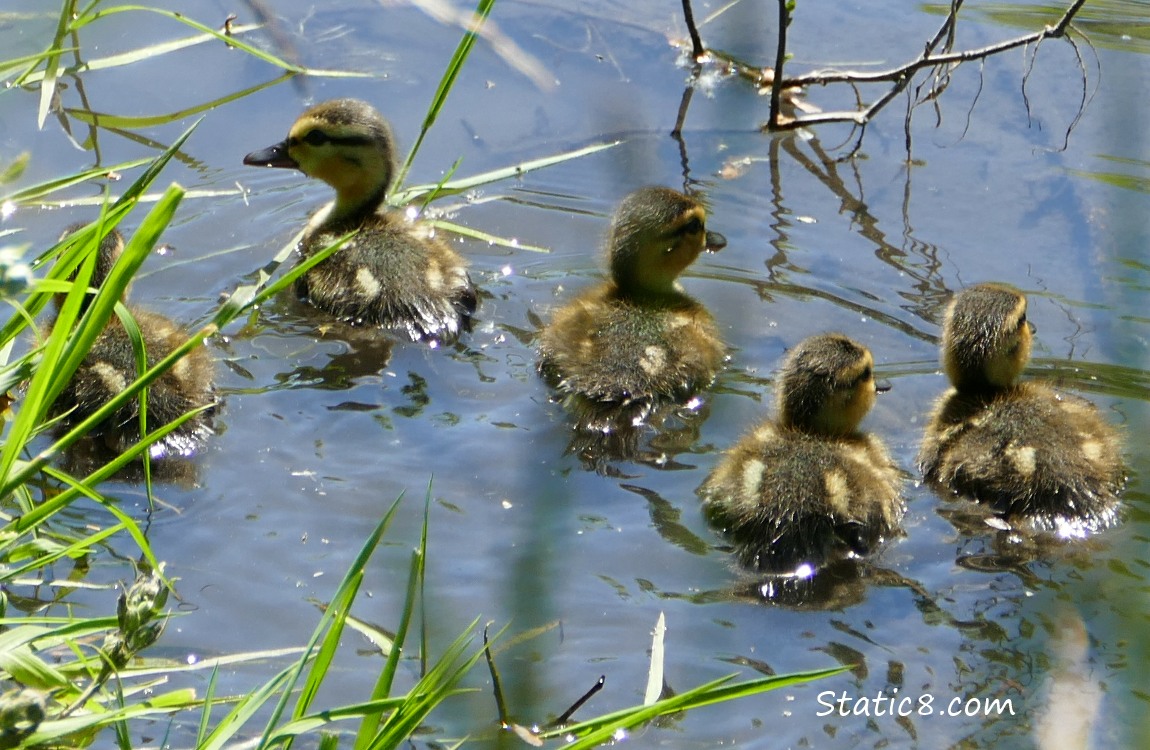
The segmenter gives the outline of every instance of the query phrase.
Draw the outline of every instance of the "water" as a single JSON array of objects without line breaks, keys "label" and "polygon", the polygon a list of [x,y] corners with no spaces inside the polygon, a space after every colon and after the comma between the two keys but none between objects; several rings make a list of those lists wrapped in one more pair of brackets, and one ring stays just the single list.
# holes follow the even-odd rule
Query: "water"
[{"label": "water", "polygon": [[[370,570],[355,615],[393,628],[432,476],[428,594],[432,641],[441,649],[476,616],[517,633],[550,625],[543,634],[499,655],[510,712],[524,724],[552,719],[604,673],[607,685],[576,718],[638,703],[646,680],[650,633],[661,611],[668,617],[666,680],[678,693],[717,676],[853,666],[838,678],[700,710],[638,731],[627,743],[641,747],[1032,747],[1056,691],[1069,690],[1095,747],[1128,744],[1146,714],[1144,616],[1150,583],[1146,554],[1147,319],[1141,301],[1147,286],[1145,59],[1137,42],[1087,22],[1098,60],[1084,51],[1093,100],[1062,149],[1082,93],[1077,62],[1067,46],[1047,41],[1021,95],[1022,52],[961,68],[941,100],[941,126],[927,106],[913,120],[913,168],[906,168],[900,98],[868,127],[857,160],[827,164],[850,149],[846,128],[825,127],[807,137],[761,135],[767,101],[731,79],[694,93],[680,143],[671,137],[688,73],[666,40],[686,35],[671,11],[651,3],[569,7],[505,1],[493,20],[559,84],[544,91],[480,43],[416,162],[412,182],[435,181],[459,158],[461,176],[616,138],[624,143],[606,152],[484,188],[471,201],[445,201],[454,221],[552,250],[544,255],[461,241],[483,295],[475,333],[441,351],[326,330],[324,317],[285,297],[211,342],[225,399],[219,434],[195,461],[184,483],[164,485],[148,538],[178,583],[181,611],[155,652],[180,659],[302,644],[369,529],[402,491],[408,496]],[[880,374],[893,384],[866,421],[908,473],[905,536],[885,547],[862,586],[845,586],[824,609],[756,602],[693,495],[723,448],[771,411],[773,374],[785,349],[811,333],[840,330],[872,348]],[[1127,433],[1131,476],[1123,524],[1080,544],[1020,549],[983,532],[959,532],[961,510],[909,481],[925,413],[944,386],[935,354],[941,309],[950,290],[991,278],[1024,288],[1038,332],[1030,375],[1055,378],[1086,394]],[[531,339],[538,320],[600,275],[600,241],[616,201],[643,183],[683,186],[685,172],[708,195],[711,227],[727,236],[729,247],[694,264],[683,283],[720,321],[733,358],[707,399],[708,416],[665,463],[615,463],[596,473],[567,452],[570,423],[535,373]],[[372,72],[370,79],[313,79],[281,84],[210,110],[164,179],[220,195],[187,201],[133,293],[135,303],[193,324],[209,318],[218,297],[266,262],[329,194],[326,187],[285,171],[244,168],[242,155],[280,139],[305,105],[341,95],[368,99],[389,115],[403,144],[410,144],[459,32],[409,6],[279,3],[282,29],[305,65]],[[213,44],[136,65],[83,75],[84,92],[95,111],[144,117],[184,108],[275,78],[272,67]],[[940,21],[932,8],[802,4],[791,30],[792,69],[910,59]],[[36,92],[11,90],[0,97],[0,155],[31,151],[27,183],[91,166],[93,154],[73,148],[55,120],[35,130]],[[708,44],[750,61],[773,60],[771,11],[743,2],[702,28]],[[124,14],[89,27],[82,39],[91,58],[186,35],[185,29],[154,15]],[[467,681],[479,689],[433,719],[439,737],[473,735],[494,744],[495,707],[484,671]],[[351,634],[325,699],[347,703],[366,697],[381,662],[364,639]],[[22,210],[6,222],[38,249],[92,209]],[[1023,9],[999,25],[973,11],[960,46],[976,47],[1046,23]],[[0,27],[10,57],[41,47],[55,20],[47,16]],[[104,165],[154,153],[135,139],[104,129],[97,136]],[[853,701],[883,691],[934,711],[899,718]],[[1015,715],[943,716],[945,706],[1008,698]],[[223,674],[226,691],[247,690],[272,673],[279,661]],[[95,580],[131,577],[122,560],[97,556]],[[142,491],[121,483],[106,490],[143,516]],[[848,105],[831,90],[815,89],[809,99],[827,109]],[[1146,11],[1123,5],[1124,31],[1141,29]],[[138,131],[166,144],[188,123]],[[229,7],[196,10],[205,23],[221,23]],[[844,693],[859,715],[827,715]],[[64,106],[81,106],[72,80]]]}]

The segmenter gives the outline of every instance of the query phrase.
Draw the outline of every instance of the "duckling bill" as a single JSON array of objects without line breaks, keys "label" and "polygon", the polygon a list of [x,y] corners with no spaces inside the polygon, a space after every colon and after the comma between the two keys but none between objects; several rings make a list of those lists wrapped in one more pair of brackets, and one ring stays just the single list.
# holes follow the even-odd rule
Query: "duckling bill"
[{"label": "duckling bill", "polygon": [[945,313],[942,338],[942,363],[953,387],[939,399],[925,433],[918,460],[924,478],[939,490],[981,502],[1010,522],[1067,537],[1078,537],[1115,523],[1125,473],[1119,436],[1089,401],[1038,382],[1018,382],[1031,353],[1033,327],[1027,319],[1027,299],[1019,290],[1004,284],[985,283],[967,288],[954,296]]},{"label": "duckling bill", "polygon": [[[79,423],[95,412],[137,378],[138,367],[132,340],[119,317],[113,315],[54,404],[53,413],[65,416],[69,423]],[[147,429],[152,430],[176,420],[188,412],[204,407],[214,407],[217,401],[214,389],[214,366],[210,354],[201,347],[191,351],[157,379],[147,389]],[[134,307],[128,307],[144,342],[147,368],[153,367],[189,338],[189,332],[163,315]],[[98,438],[113,452],[121,452],[140,439],[140,399],[132,399],[91,431],[91,436]],[[153,458],[192,454],[211,434],[210,409],[193,417],[150,448]],[[114,228],[101,241],[91,282],[96,286],[102,284],[125,246],[122,235]],[[83,225],[76,225],[65,231],[65,237]]]},{"label": "duckling bill", "polygon": [[359,232],[341,248],[302,276],[297,283],[296,292],[316,307],[354,325],[378,326],[401,331],[414,341],[450,342],[468,328],[477,303],[477,294],[468,275],[465,261],[427,228],[410,222],[385,204],[396,168],[394,138],[389,123],[369,104],[352,98],[325,102],[308,109],[294,122],[286,140],[245,156],[245,165],[295,169],[329,184],[336,192],[335,202],[310,220],[299,249],[305,258],[313,256],[349,232]]},{"label": "duckling bill", "polygon": [[761,572],[806,578],[826,565],[868,554],[897,532],[903,510],[900,473],[880,440],[857,429],[874,402],[877,390],[871,354],[865,347],[840,334],[823,334],[803,340],[787,357],[776,385],[777,419],[762,422],[729,450],[699,489],[707,519],[733,541],[737,557],[742,565]]},{"label": "duckling bill", "polygon": [[723,364],[727,352],[712,317],[705,307],[684,292],[677,277],[705,249],[720,249],[726,242],[719,234],[706,231],[704,207],[691,197],[665,187],[645,187],[624,198],[613,218],[606,245],[611,279],[588,289],[557,311],[539,337],[539,370],[566,397],[573,397],[591,411],[586,421],[595,422],[594,411],[603,415],[596,426],[609,431],[612,425],[639,422],[654,403],[662,401],[682,401],[710,384]]}]

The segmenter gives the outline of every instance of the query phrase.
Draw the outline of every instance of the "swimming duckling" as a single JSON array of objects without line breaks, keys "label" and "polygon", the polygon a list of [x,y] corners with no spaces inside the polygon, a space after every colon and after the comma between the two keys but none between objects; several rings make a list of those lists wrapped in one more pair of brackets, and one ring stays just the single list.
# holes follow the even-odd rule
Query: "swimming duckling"
[{"label": "swimming duckling", "polygon": [[1027,320],[1027,299],[1019,290],[1004,284],[982,283],[958,292],[946,310],[942,339],[942,364],[953,386],[938,402],[925,433],[918,464],[927,482],[986,504],[1009,521],[1020,520],[1036,529],[1054,531],[1060,536],[1080,536],[1116,521],[1118,496],[1126,478],[1118,435],[1087,400],[1037,382],[1017,382],[1030,356],[1033,328]]},{"label": "swimming duckling", "polygon": [[895,533],[903,511],[900,474],[879,439],[857,430],[860,422],[873,405],[877,392],[871,352],[842,334],[824,334],[806,338],[786,358],[777,386],[777,419],[760,424],[732,447],[699,489],[708,519],[734,541],[740,563],[760,571],[806,578],[825,565],[871,552],[883,539]]},{"label": "swimming duckling", "polygon": [[456,252],[385,204],[396,167],[394,140],[389,124],[370,104],[354,99],[339,99],[321,103],[305,111],[292,126],[286,140],[246,156],[243,164],[295,169],[327,183],[336,190],[335,202],[312,218],[301,241],[301,254],[307,259],[354,229],[360,232],[335,253],[300,277],[296,292],[316,306],[354,325],[376,325],[403,331],[413,340],[448,342],[467,329],[478,300],[464,261]]},{"label": "swimming duckling", "polygon": [[[77,423],[87,418],[137,378],[138,368],[132,342],[119,317],[113,314],[55,403],[53,409],[55,414],[65,414],[69,423]],[[193,409],[217,404],[213,384],[214,367],[210,354],[201,347],[191,351],[151,384],[147,390],[147,427],[151,431],[175,420]],[[151,368],[187,340],[190,334],[167,317],[130,306],[130,311],[144,342],[147,367]],[[90,435],[101,439],[110,450],[121,452],[140,439],[139,399],[132,399],[93,429]],[[153,459],[174,455],[190,455],[211,433],[210,409],[195,416],[149,449]],[[117,230],[113,229],[101,240],[91,280],[93,287],[101,285],[124,249],[124,239]],[[81,224],[67,228],[64,237],[81,228]]]},{"label": "swimming duckling", "polygon": [[586,427],[609,430],[613,420],[620,424],[640,422],[659,401],[683,401],[711,383],[725,360],[726,350],[710,312],[683,291],[676,278],[704,249],[717,250],[727,244],[720,234],[705,231],[705,208],[696,200],[669,188],[647,187],[631,192],[617,208],[606,242],[611,279],[589,289],[557,311],[539,337],[539,370],[565,396],[573,397],[591,410],[603,406],[604,425],[588,416]]}]

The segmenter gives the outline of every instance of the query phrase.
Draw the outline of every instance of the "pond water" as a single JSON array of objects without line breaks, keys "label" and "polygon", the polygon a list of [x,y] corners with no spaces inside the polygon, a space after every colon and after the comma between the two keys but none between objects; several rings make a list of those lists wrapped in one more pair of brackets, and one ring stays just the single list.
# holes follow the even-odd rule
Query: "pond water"
[{"label": "pond water", "polygon": [[[671,137],[689,73],[669,39],[685,37],[678,4],[498,2],[491,18],[524,55],[514,61],[480,42],[416,161],[411,183],[437,182],[458,158],[464,176],[613,139],[619,146],[438,203],[458,224],[551,249],[547,255],[459,239],[483,295],[474,334],[441,350],[331,329],[324,317],[286,296],[210,342],[225,402],[214,438],[177,483],[161,484],[148,538],[177,580],[180,616],[153,651],[180,659],[301,644],[372,526],[401,492],[408,497],[371,567],[355,615],[387,629],[395,625],[429,480],[432,484],[427,592],[432,642],[443,647],[478,616],[515,634],[543,627],[544,633],[499,655],[510,713],[526,725],[550,720],[605,674],[606,686],[583,711],[602,713],[641,702],[652,630],[661,611],[667,618],[666,683],[677,692],[736,671],[741,677],[850,665],[839,677],[694,711],[631,734],[634,747],[1073,747],[1077,724],[1094,747],[1131,746],[1150,715],[1145,679],[1150,514],[1145,485],[1150,321],[1142,305],[1150,279],[1145,31],[1146,6],[1109,2],[1081,20],[1096,47],[1084,49],[1090,105],[1074,124],[1083,84],[1072,48],[1045,42],[1023,91],[1027,59],[1021,49],[959,70],[938,105],[917,110],[908,169],[900,98],[870,125],[854,160],[845,127],[773,137],[760,133],[768,102],[740,81],[712,76],[691,97],[680,142]],[[460,31],[407,4],[276,2],[277,45],[262,31],[245,37],[311,67],[369,72],[370,78],[310,78],[280,83],[208,111],[165,179],[212,195],[188,198],[132,293],[135,303],[190,323],[209,319],[219,297],[268,261],[330,192],[295,173],[242,167],[243,155],[281,139],[304,106],[349,95],[375,103],[410,145]],[[738,435],[772,411],[772,381],[782,354],[806,335],[837,329],[868,345],[891,386],[863,425],[882,437],[907,474],[905,535],[885,546],[862,581],[844,585],[821,608],[759,602],[699,510],[695,489]],[[1122,524],[1081,543],[1020,548],[962,523],[962,509],[912,482],[924,416],[946,382],[937,367],[938,324],[948,292],[980,280],[1003,280],[1026,290],[1038,336],[1029,372],[1088,395],[1126,433],[1131,471]],[[569,450],[570,423],[533,370],[536,322],[601,274],[600,244],[615,203],[641,184],[684,186],[685,177],[708,197],[709,227],[726,235],[728,247],[689,268],[683,285],[715,315],[731,348],[731,362],[707,397],[706,418],[668,442],[662,461],[612,462],[591,471]],[[140,64],[69,78],[63,104],[131,118],[167,114],[275,79],[280,71],[240,53],[207,44]],[[793,72],[832,65],[878,67],[912,58],[941,21],[938,7],[888,3],[801,3],[790,33]],[[161,127],[95,130],[99,154],[75,148],[55,118],[36,130],[37,91],[13,90],[0,94],[0,157],[27,150],[33,157],[21,184],[156,153],[147,139],[168,144],[192,118]],[[742,1],[701,27],[708,45],[760,65],[773,59],[774,4]],[[154,14],[124,13],[88,27],[81,40],[92,59],[187,35],[187,29]],[[498,732],[488,676],[480,668],[467,681],[479,689],[434,715],[435,735],[512,746],[520,741]],[[366,641],[351,633],[325,700],[347,704],[366,698],[382,662]],[[1030,2],[1000,16],[972,6],[958,46],[978,47],[1054,20]],[[31,0],[15,0],[16,21],[0,19],[0,46],[10,58],[45,46],[56,21]],[[65,224],[95,215],[83,206],[54,210],[22,209],[4,223],[37,249],[51,244]],[[853,699],[897,692],[933,714],[828,716],[826,690]],[[249,690],[283,665],[271,662],[223,674],[222,691]],[[945,716],[949,704],[1009,698],[1014,715]],[[130,567],[110,553],[90,575],[95,581],[131,578]],[[142,488],[121,482],[104,489],[144,517]],[[830,88],[808,92],[825,109],[849,106],[850,95]],[[198,3],[197,20],[218,26],[232,6]],[[511,64],[529,56],[545,73],[542,87]],[[1071,711],[1050,698],[1063,690],[1076,696]],[[1052,730],[1063,744],[1038,744]],[[71,118],[78,142],[89,130]]]}]

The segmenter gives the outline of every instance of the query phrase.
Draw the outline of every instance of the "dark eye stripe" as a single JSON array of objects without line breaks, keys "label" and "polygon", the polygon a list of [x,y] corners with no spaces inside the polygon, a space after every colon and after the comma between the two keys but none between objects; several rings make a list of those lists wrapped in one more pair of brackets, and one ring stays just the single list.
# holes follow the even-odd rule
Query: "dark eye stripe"
[{"label": "dark eye stripe", "polygon": [[346,136],[333,136],[318,129],[313,129],[301,138],[297,137],[292,139],[293,143],[305,142],[313,146],[320,146],[329,143],[342,146],[362,146],[371,144],[371,139],[365,136],[356,135]]},{"label": "dark eye stripe", "polygon": [[702,220],[696,216],[681,226],[676,230],[676,234],[682,235],[699,233],[704,231],[704,224]]}]

